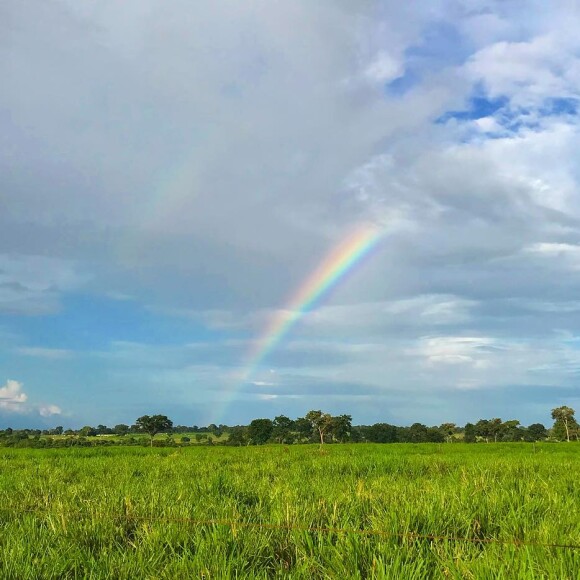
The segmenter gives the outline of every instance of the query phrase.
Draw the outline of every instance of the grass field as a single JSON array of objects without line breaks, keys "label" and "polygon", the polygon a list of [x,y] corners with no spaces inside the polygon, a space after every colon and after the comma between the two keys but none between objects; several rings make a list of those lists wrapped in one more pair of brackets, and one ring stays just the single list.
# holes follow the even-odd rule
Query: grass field
[{"label": "grass field", "polygon": [[[0,449],[0,578],[20,580],[43,578],[391,578],[580,578],[580,549],[541,546],[532,544],[580,544],[580,444],[458,444],[327,445],[321,454],[317,446],[228,448],[224,447],[61,449],[50,450]],[[481,542],[404,536],[408,533],[485,540]],[[234,522],[227,526],[210,520]]]}]

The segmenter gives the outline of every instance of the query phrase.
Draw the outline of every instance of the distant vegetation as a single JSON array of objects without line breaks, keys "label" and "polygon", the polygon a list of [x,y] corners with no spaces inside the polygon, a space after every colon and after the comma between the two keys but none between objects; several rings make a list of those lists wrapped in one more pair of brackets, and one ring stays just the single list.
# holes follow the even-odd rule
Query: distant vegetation
[{"label": "distant vegetation", "polygon": [[198,445],[225,445],[238,446],[274,443],[286,445],[312,443],[326,444],[345,443],[447,443],[507,442],[571,441],[580,439],[580,427],[575,418],[575,410],[563,405],[552,410],[551,415],[554,422],[550,429],[539,423],[524,426],[517,420],[485,419],[459,426],[453,423],[444,423],[438,426],[427,426],[417,422],[409,426],[397,426],[386,423],[378,423],[371,425],[352,425],[351,415],[332,416],[319,410],[312,410],[303,417],[292,419],[283,415],[271,419],[265,418],[255,419],[248,425],[227,426],[211,424],[206,427],[175,425],[164,415],[145,415],[137,419],[133,425],[120,424],[110,427],[101,424],[95,427],[85,426],[78,430],[66,429],[61,426],[46,430],[32,429],[15,430],[8,428],[0,431],[0,447],[63,447],[78,446],[143,445],[167,447]]}]

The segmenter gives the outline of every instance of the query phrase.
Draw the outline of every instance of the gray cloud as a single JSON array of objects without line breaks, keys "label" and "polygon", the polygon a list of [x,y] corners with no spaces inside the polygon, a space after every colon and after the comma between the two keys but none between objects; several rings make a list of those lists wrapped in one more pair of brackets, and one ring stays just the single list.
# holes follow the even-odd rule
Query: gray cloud
[{"label": "gray cloud", "polygon": [[[199,11],[182,7],[177,19],[155,2],[81,10],[64,2],[11,7],[9,57],[1,61],[11,89],[1,97],[11,114],[5,135],[11,154],[3,159],[9,171],[6,190],[8,222],[31,222],[31,236],[55,225],[73,240],[79,233],[85,254],[93,258],[103,237],[113,276],[116,266],[140,270],[146,284],[155,285],[162,263],[185,282],[205,273],[206,284],[213,290],[219,281],[241,286],[238,295],[250,294],[252,286],[270,289],[257,299],[276,301],[281,291],[272,278],[301,275],[355,217],[366,217],[367,209],[359,203],[354,216],[349,198],[337,203],[346,175],[366,160],[384,137],[406,126],[414,127],[441,108],[444,90],[417,91],[406,103],[387,101],[381,87],[368,82],[368,70],[379,70],[377,63],[389,58],[403,67],[404,49],[419,38],[422,17],[408,13],[403,25],[389,7],[380,23],[374,24],[372,3],[354,10],[332,2],[322,11],[305,2],[277,7],[264,2],[254,12],[229,2]],[[67,255],[78,252],[78,244],[64,245],[51,231],[47,240]],[[186,245],[198,249],[184,260],[180,249]],[[248,267],[254,278],[245,290],[243,281]],[[176,290],[162,286],[161,291],[171,295]],[[25,36],[35,40],[20,44]]]}]

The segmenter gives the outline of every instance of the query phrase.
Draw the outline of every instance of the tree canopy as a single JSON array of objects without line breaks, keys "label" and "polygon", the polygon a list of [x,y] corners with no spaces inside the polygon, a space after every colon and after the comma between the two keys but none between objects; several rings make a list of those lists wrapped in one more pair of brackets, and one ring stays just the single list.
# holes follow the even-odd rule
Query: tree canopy
[{"label": "tree canopy", "polygon": [[150,444],[153,445],[153,438],[158,433],[172,429],[173,423],[166,415],[152,415],[154,416],[145,415],[138,418],[135,423],[138,428],[149,435],[151,439]]},{"label": "tree canopy", "polygon": [[574,416],[575,410],[567,406],[562,406],[552,409],[551,416],[555,421],[553,429],[555,436],[561,440],[565,437],[569,443],[571,435],[578,437],[578,424]]},{"label": "tree canopy", "polygon": [[272,420],[268,419],[253,419],[248,428],[248,436],[251,442],[255,444],[264,444],[269,440],[272,434],[274,427]]}]

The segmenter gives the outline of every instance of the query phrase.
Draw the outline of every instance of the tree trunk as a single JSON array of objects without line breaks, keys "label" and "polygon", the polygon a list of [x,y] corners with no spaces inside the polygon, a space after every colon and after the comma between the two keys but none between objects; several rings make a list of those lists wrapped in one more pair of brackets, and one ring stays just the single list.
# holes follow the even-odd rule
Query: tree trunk
[{"label": "tree trunk", "polygon": [[319,432],[321,445],[325,444],[324,443],[323,430],[319,428]]},{"label": "tree trunk", "polygon": [[564,422],[566,431],[567,438],[567,442],[570,442],[569,431],[567,418],[564,418]]}]

